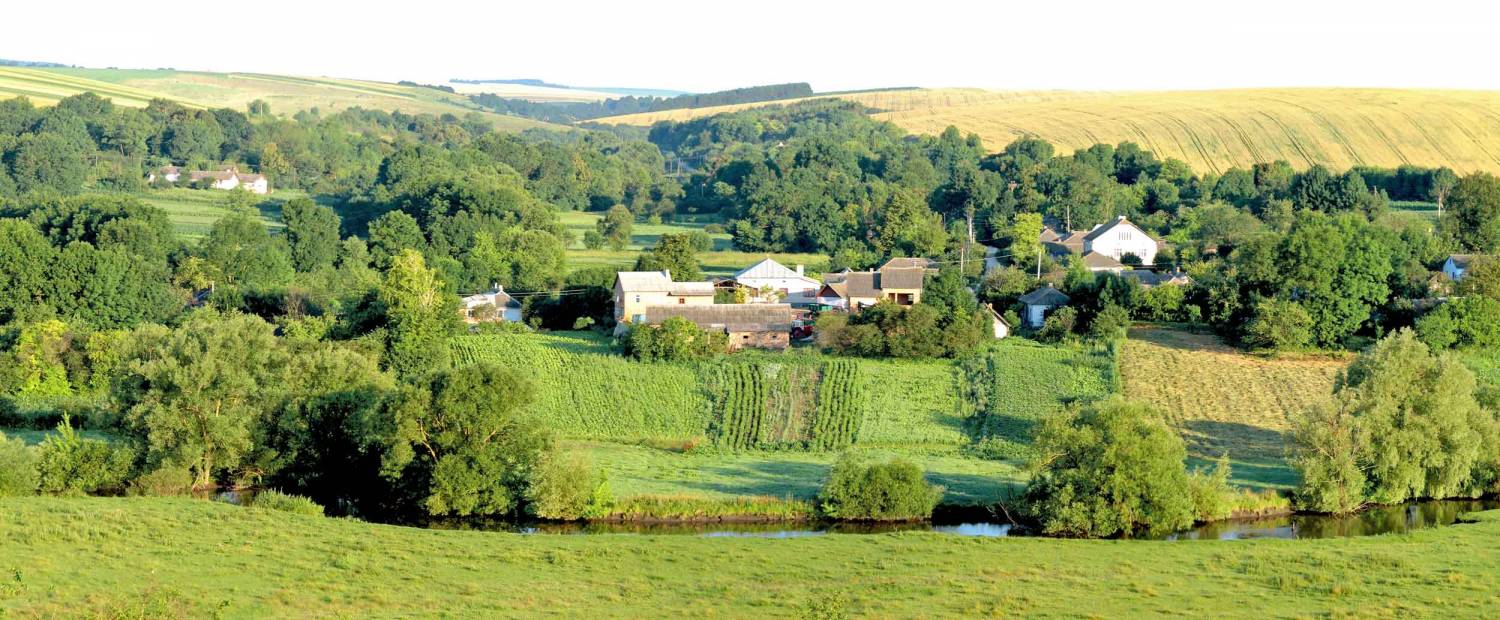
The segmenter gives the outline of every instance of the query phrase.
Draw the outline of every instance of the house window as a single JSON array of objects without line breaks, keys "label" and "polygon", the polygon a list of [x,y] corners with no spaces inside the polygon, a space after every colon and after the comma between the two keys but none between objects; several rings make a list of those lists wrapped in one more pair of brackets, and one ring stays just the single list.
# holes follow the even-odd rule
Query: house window
[{"label": "house window", "polygon": [[685,298],[678,298],[678,304],[681,305],[685,304]]},{"label": "house window", "polygon": [[634,300],[636,304],[637,303],[640,303],[641,299],[642,298],[638,295],[636,295]]},{"label": "house window", "polygon": [[1132,233],[1129,231],[1122,231],[1120,234],[1120,239],[1123,241],[1128,241],[1132,240]]}]

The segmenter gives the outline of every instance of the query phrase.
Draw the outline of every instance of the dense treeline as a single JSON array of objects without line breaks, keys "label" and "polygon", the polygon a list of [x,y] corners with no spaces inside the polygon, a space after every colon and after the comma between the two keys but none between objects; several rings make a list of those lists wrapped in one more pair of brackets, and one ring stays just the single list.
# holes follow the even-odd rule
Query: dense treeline
[{"label": "dense treeline", "polygon": [[490,93],[470,94],[470,101],[499,113],[564,124],[617,115],[768,101],[806,97],[814,95],[809,83],[787,83],[742,88],[699,94],[686,94],[673,97],[627,96],[592,102],[570,102],[546,103],[514,98],[506,98]]}]

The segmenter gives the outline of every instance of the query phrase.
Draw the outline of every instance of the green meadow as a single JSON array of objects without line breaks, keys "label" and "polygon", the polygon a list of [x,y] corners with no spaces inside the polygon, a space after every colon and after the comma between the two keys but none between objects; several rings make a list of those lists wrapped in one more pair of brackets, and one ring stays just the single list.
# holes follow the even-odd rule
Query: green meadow
[{"label": "green meadow", "polygon": [[418,529],[297,515],[183,498],[36,498],[0,499],[0,615],[23,618],[290,617],[730,617],[787,618],[1010,616],[1127,618],[1166,615],[1202,618],[1415,617],[1489,618],[1500,605],[1500,512],[1480,513],[1479,522],[1394,535],[1318,540],[1151,541],[976,538],[924,532],[867,535],[843,534],[785,539],[619,534],[568,536]]}]

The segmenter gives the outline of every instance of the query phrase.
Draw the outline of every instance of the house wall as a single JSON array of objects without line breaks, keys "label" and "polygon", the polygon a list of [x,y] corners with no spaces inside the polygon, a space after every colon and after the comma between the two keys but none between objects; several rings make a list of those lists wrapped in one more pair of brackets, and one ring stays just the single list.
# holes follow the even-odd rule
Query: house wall
[{"label": "house wall", "polygon": [[1085,252],[1094,251],[1119,260],[1126,254],[1133,254],[1140,258],[1143,265],[1152,265],[1158,250],[1156,242],[1143,231],[1131,225],[1123,224],[1115,227],[1099,237],[1086,243]]},{"label": "house wall", "polygon": [[263,195],[268,193],[268,183],[264,178],[251,183],[245,184],[245,188],[254,193]]},{"label": "house wall", "polygon": [[677,305],[713,305],[713,295],[681,296],[673,295],[666,292],[637,292],[625,293],[617,283],[615,291],[615,318],[617,322],[643,322],[647,307],[654,306]]},{"label": "house wall", "polygon": [[1028,325],[1034,328],[1039,328],[1044,324],[1046,311],[1052,306],[1038,305],[1026,305],[1027,314],[1026,319]]},{"label": "house wall", "polygon": [[1445,261],[1443,268],[1443,272],[1452,280],[1457,281],[1463,278],[1465,270],[1459,268],[1451,258]]},{"label": "house wall", "polygon": [[728,332],[728,347],[730,351],[734,351],[746,348],[755,348],[781,350],[788,348],[790,343],[790,333],[782,331],[775,332]]},{"label": "house wall", "polygon": [[798,295],[809,297],[819,288],[820,282],[806,278],[769,278],[748,277],[735,280],[740,284],[753,290],[758,290],[769,285],[771,289],[782,291],[790,295]]},{"label": "house wall", "polygon": [[992,334],[995,339],[1003,339],[1009,335],[1009,329],[1005,322],[1001,320],[992,318]]},{"label": "house wall", "polygon": [[884,299],[888,299],[906,305],[920,303],[921,299],[922,289],[918,288],[912,289],[904,289],[882,288],[881,292]]}]

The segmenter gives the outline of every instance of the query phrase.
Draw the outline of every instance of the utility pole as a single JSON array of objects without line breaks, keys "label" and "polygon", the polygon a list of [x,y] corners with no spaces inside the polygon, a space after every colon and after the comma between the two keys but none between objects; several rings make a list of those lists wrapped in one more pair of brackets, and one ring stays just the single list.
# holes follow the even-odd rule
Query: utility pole
[{"label": "utility pole", "polygon": [[966,210],[967,230],[967,240],[961,251],[961,273],[967,275],[966,264],[969,247],[974,244],[974,234],[973,221],[974,211],[972,207]]}]

